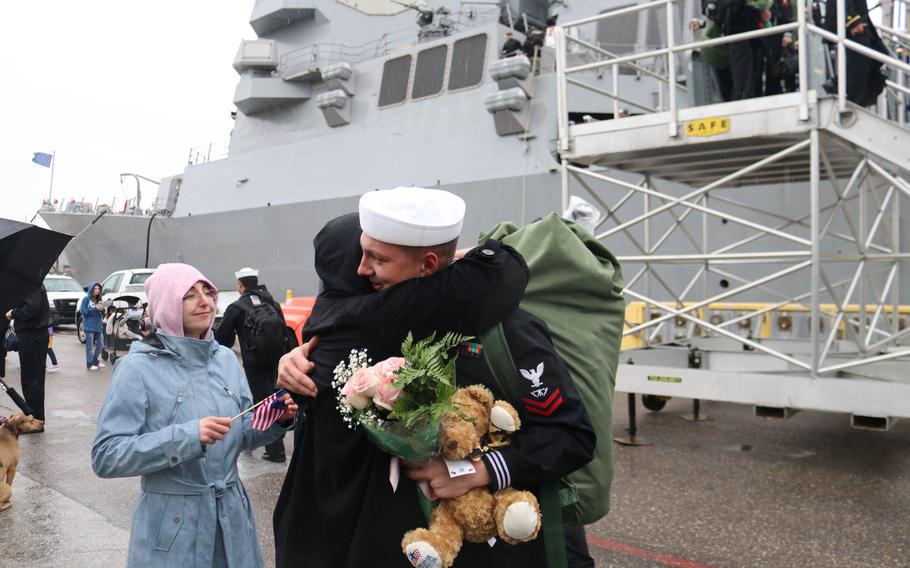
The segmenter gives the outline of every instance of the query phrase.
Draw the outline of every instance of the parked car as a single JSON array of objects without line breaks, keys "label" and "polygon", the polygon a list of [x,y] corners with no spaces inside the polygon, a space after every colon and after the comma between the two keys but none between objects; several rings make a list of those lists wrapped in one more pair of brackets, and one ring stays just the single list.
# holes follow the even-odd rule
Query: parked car
[{"label": "parked car", "polygon": [[77,323],[76,314],[81,300],[85,293],[83,288],[73,277],[60,275],[47,275],[44,279],[44,285],[47,291],[48,300],[52,310],[56,312],[59,318],[59,324],[70,325]]},{"label": "parked car", "polygon": [[[154,269],[139,268],[134,269],[115,271],[101,282],[102,300],[111,301],[121,296],[133,296],[138,297],[143,305],[148,304],[144,286],[146,280],[154,273]],[[77,334],[80,342],[85,343],[85,336],[82,326],[82,317],[77,305],[76,323],[77,327]],[[81,296],[79,301],[81,306],[81,298],[85,296],[86,289]]]}]

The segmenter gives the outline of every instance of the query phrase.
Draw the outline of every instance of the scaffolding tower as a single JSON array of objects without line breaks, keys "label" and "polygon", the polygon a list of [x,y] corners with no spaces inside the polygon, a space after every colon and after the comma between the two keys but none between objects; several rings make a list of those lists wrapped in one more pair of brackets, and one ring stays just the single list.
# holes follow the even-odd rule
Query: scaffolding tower
[{"label": "scaffolding tower", "polygon": [[[564,203],[572,191],[582,192],[605,212],[595,235],[616,252],[625,269],[627,305],[640,308],[638,317],[627,317],[624,339],[633,347],[623,350],[615,389],[660,401],[667,397],[685,397],[697,400],[723,401],[753,405],[758,416],[785,418],[800,409],[848,413],[854,427],[887,430],[896,419],[910,417],[910,248],[910,231],[902,231],[901,201],[910,199],[909,36],[903,30],[881,25],[879,31],[892,50],[887,56],[851,40],[841,17],[835,34],[812,23],[805,0],[798,0],[798,22],[709,40],[676,42],[686,32],[678,0],[655,0],[560,25],[556,30],[558,137]],[[798,45],[798,92],[698,106],[692,100],[692,52],[737,41],[776,37],[784,32],[792,33]],[[667,44],[654,49],[615,54],[584,38],[599,22],[645,10],[659,14]],[[845,77],[847,52],[855,52],[882,63],[891,73],[875,108],[861,108],[846,99],[846,81],[837,81],[837,95],[826,95],[812,73]],[[620,66],[635,66],[662,59],[664,88],[654,112],[630,116],[619,108],[624,100],[615,80]],[[581,88],[614,99],[612,119],[571,122],[567,99]],[[614,77],[613,91],[588,81],[593,70]],[[588,62],[569,66],[568,51],[589,53]],[[844,14],[844,0],[837,0],[839,14]]]}]

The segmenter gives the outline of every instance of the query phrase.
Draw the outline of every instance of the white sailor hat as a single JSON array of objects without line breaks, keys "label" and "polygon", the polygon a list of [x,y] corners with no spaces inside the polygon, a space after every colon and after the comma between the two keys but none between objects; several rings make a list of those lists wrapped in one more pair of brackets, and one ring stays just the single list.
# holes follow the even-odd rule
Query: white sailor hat
[{"label": "white sailor hat", "polygon": [[248,267],[245,267],[236,272],[235,271],[235,276],[238,280],[242,278],[250,277],[254,277],[258,278],[259,274],[258,270]]},{"label": "white sailor hat", "polygon": [[461,231],[465,212],[465,202],[459,197],[447,191],[412,187],[400,187],[392,189],[369,192],[360,197],[359,210],[361,227],[365,234],[377,240],[392,244],[408,246],[432,246],[449,242],[459,237]]}]

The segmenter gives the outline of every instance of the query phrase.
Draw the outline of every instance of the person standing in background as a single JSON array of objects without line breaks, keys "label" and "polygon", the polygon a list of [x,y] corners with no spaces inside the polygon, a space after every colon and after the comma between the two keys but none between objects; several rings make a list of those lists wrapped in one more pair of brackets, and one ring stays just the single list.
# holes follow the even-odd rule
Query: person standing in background
[{"label": "person standing in background", "polygon": [[[234,345],[235,337],[239,337],[243,366],[254,401],[258,402],[274,392],[278,374],[278,361],[287,351],[296,346],[289,343],[292,333],[287,328],[281,307],[273,298],[265,285],[259,282],[259,271],[246,266],[235,273],[237,280],[237,290],[242,296],[226,308],[220,325],[214,333],[215,341],[229,349]],[[266,445],[262,459],[278,463],[286,462],[286,454],[282,437]]]},{"label": "person standing in background", "polygon": [[92,283],[89,288],[89,293],[82,301],[80,306],[83,328],[86,338],[85,346],[86,350],[86,365],[89,370],[95,370],[106,365],[98,360],[104,348],[103,321],[105,310],[103,303],[100,283]]},{"label": "person standing in background", "polygon": [[53,326],[48,326],[48,335],[47,354],[51,361],[51,365],[46,368],[46,372],[55,372],[59,370],[59,365],[55,353],[53,349],[53,337],[54,331]]},{"label": "person standing in background", "polygon": [[14,320],[14,327],[17,337],[21,372],[20,377],[24,398],[33,411],[33,418],[45,421],[45,410],[44,406],[46,361],[48,341],[48,328],[50,324],[50,310],[46,290],[43,285],[32,293],[17,307],[8,311],[6,315],[6,320]]}]

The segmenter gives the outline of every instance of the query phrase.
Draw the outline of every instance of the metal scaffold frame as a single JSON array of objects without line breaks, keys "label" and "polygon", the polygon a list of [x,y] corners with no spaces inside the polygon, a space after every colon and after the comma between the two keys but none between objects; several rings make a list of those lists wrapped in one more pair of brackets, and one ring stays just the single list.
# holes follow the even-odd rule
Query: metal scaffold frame
[{"label": "metal scaffold frame", "polygon": [[[840,411],[883,418],[887,427],[893,417],[910,417],[910,380],[895,371],[895,363],[910,356],[910,326],[901,316],[909,311],[901,305],[900,272],[910,264],[910,252],[901,249],[901,199],[909,199],[910,132],[906,131],[906,88],[903,80],[887,93],[900,103],[897,113],[874,115],[847,102],[845,81],[838,81],[836,99],[821,100],[808,86],[808,40],[812,33],[834,44],[838,77],[846,77],[846,51],[851,50],[878,61],[902,74],[910,73],[908,62],[876,52],[847,38],[842,18],[835,35],[808,22],[806,0],[798,0],[798,22],[709,40],[676,44],[675,0],[654,0],[556,27],[558,150],[561,156],[563,202],[567,203],[572,183],[605,212],[594,232],[609,246],[622,237],[637,254],[618,255],[627,277],[626,300],[644,305],[643,321],[628,321],[624,335],[647,349],[669,344],[668,351],[712,351],[740,356],[732,370],[743,384],[740,392],[714,369],[689,369],[670,380],[653,380],[664,364],[652,365],[648,361],[674,361],[693,368],[692,359],[643,352],[620,369],[617,389],[654,395],[712,399],[771,406]],[[649,118],[614,116],[607,126],[569,123],[568,87],[588,89],[622,102],[615,83],[613,93],[583,83],[570,75],[607,67],[615,78],[617,68],[646,58],[667,57],[666,84],[679,87],[677,55],[691,50],[786,32],[796,32],[799,42],[799,93],[779,99],[793,108],[791,114],[761,108],[756,99],[714,105],[699,116],[698,109],[679,109],[677,88],[667,87],[666,105]],[[650,8],[666,10],[666,47],[618,56],[576,38],[566,30]],[[645,149],[617,139],[645,132],[644,126],[662,129],[667,158],[701,148],[721,155],[715,160],[695,161],[688,172],[675,172],[692,190],[681,192],[662,188],[675,171],[672,165],[632,168],[643,176],[637,184],[613,174],[604,164],[623,170],[623,158],[609,159],[616,151],[633,163]],[[759,149],[748,156],[722,159],[724,150],[701,139],[687,140],[680,126],[688,118],[722,113],[761,123],[744,134]],[[758,184],[784,184],[808,181],[803,209],[787,212],[730,197],[730,190]],[[782,311],[808,314],[808,336],[781,341],[776,337],[755,337],[756,323]],[[735,225],[749,235],[726,244],[711,236],[709,218]],[[856,131],[895,127],[908,155],[905,162],[893,139],[853,136],[847,131],[856,124]],[[601,59],[568,68],[567,46],[574,41]],[[873,388],[876,381],[886,384],[869,405],[845,399]],[[662,269],[693,270],[683,287],[671,285]],[[718,308],[745,296],[732,318],[716,320]],[[733,284],[718,294],[708,294],[708,277],[719,277]],[[675,324],[685,330],[672,337],[665,329]],[[683,241],[690,252],[669,249]],[[902,405],[884,399],[904,396]],[[844,0],[837,0],[839,13],[844,13]],[[686,167],[681,157],[676,169]]]}]

